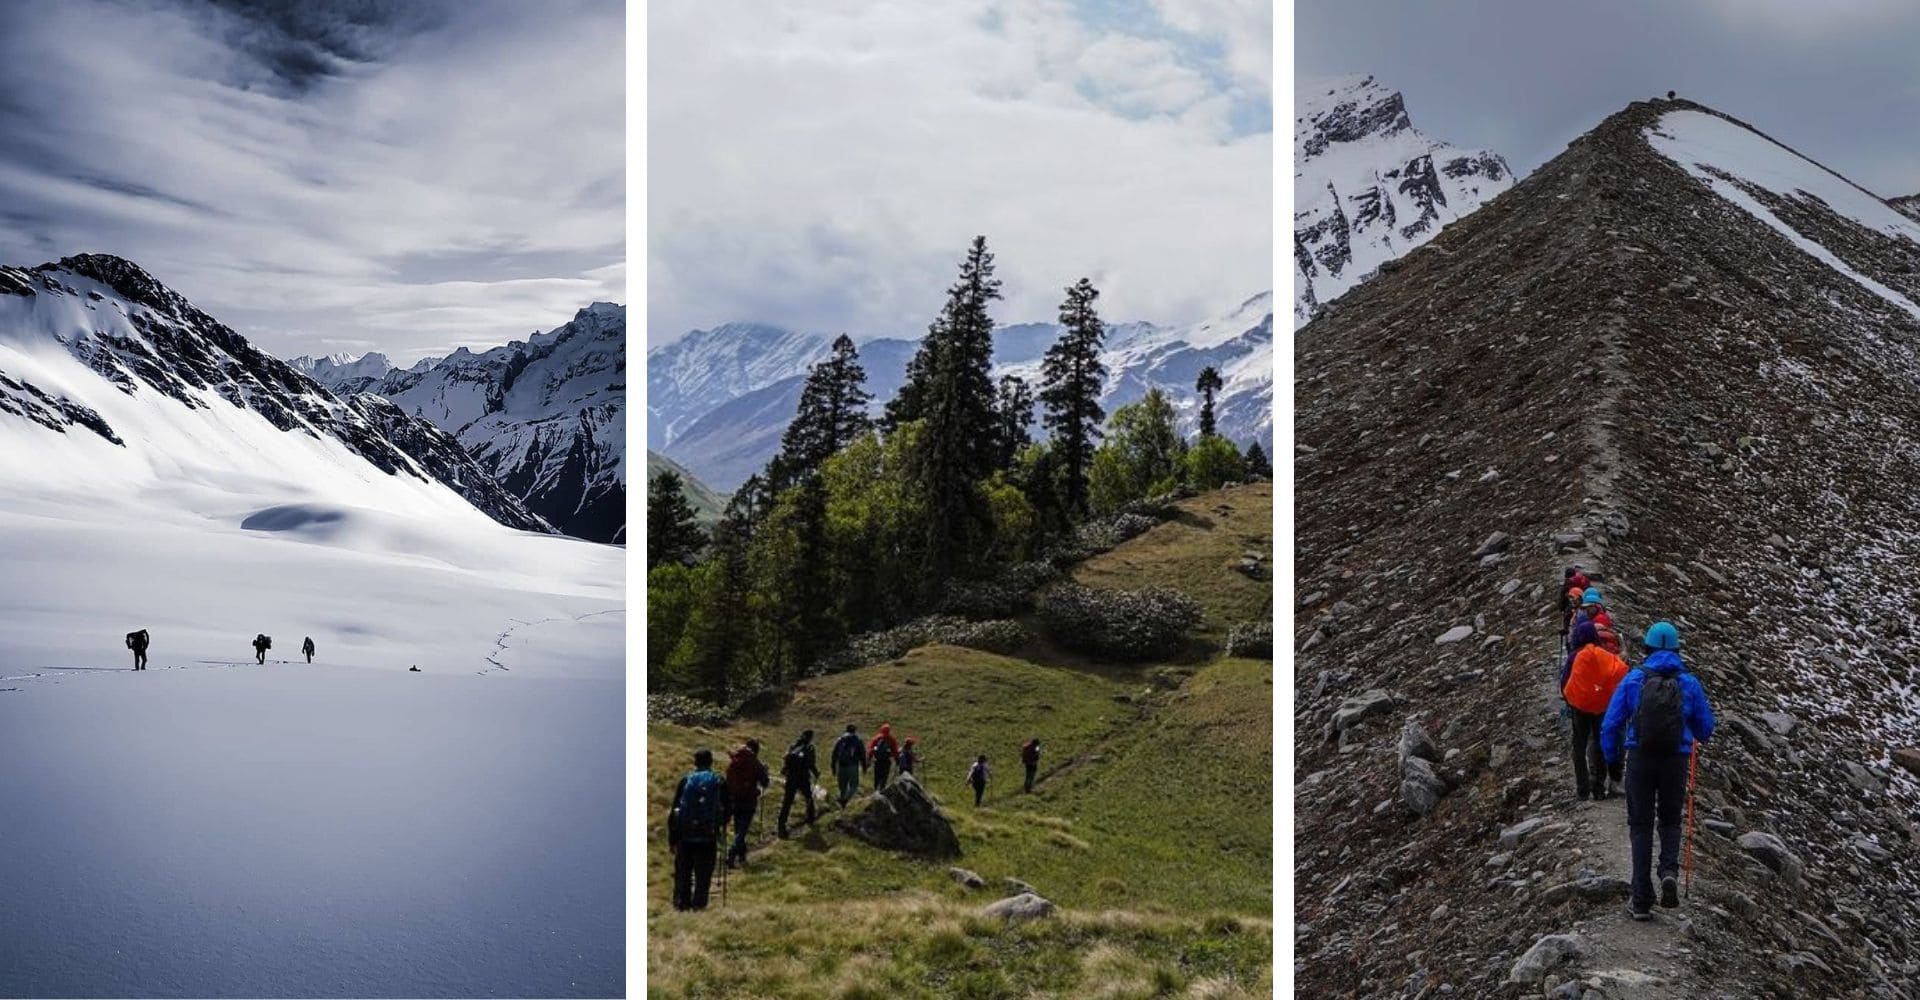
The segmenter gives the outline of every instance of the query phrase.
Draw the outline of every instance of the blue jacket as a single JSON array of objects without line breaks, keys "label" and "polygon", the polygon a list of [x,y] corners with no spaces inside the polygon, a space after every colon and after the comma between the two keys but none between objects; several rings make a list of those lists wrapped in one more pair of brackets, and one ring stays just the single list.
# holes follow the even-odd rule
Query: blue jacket
[{"label": "blue jacket", "polygon": [[1682,693],[1683,730],[1679,753],[1690,754],[1694,740],[1710,741],[1715,722],[1705,691],[1698,679],[1686,671],[1680,656],[1671,650],[1655,650],[1639,668],[1629,673],[1616,688],[1602,722],[1600,740],[1602,751],[1609,765],[1623,760],[1624,749],[1636,747],[1637,741],[1631,724],[1638,708],[1643,684],[1648,673],[1678,677]]}]

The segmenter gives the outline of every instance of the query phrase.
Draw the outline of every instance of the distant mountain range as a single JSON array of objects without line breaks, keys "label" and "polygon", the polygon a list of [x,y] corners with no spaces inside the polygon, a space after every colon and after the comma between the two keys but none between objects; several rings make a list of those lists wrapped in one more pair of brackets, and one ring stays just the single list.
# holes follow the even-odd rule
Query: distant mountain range
[{"label": "distant mountain range", "polygon": [[[730,493],[776,454],[782,432],[794,416],[808,365],[825,358],[832,338],[763,324],[735,323],[690,333],[648,352],[648,446],[684,466],[716,490]],[[1255,440],[1272,449],[1272,294],[1263,291],[1220,316],[1184,326],[1165,327],[1139,322],[1108,325],[1103,359],[1108,369],[1103,405],[1109,412],[1159,386],[1173,401],[1184,429],[1191,433],[1198,422],[1199,399],[1193,383],[1204,366],[1216,366],[1226,383],[1215,404],[1220,431],[1243,447]],[[1014,374],[1037,386],[1041,358],[1062,331],[1055,323],[1028,323],[999,327],[994,336],[994,376]],[[899,391],[918,340],[879,338],[858,345],[875,414]]]},{"label": "distant mountain range", "polygon": [[600,542],[625,541],[625,438],[624,433],[625,307],[602,301],[579,311],[571,322],[548,332],[478,353],[462,347],[444,358],[426,359],[405,370],[394,368],[382,354],[295,359],[294,364],[339,394],[371,393],[453,435],[483,468],[530,509],[566,534]]},{"label": "distant mountain range", "polygon": [[1402,95],[1365,76],[1301,81],[1296,90],[1295,149],[1295,276],[1294,327],[1311,320],[1321,306],[1373,275],[1383,264],[1426,242],[1447,225],[1513,185],[1513,171],[1497,153],[1458,148],[1425,135],[1412,125]]},{"label": "distant mountain range", "polygon": [[695,511],[696,520],[704,524],[710,524],[719,520],[726,506],[726,498],[715,492],[690,471],[667,457],[649,449],[647,471],[649,482],[662,472],[671,471],[680,477],[682,484],[681,492]]}]

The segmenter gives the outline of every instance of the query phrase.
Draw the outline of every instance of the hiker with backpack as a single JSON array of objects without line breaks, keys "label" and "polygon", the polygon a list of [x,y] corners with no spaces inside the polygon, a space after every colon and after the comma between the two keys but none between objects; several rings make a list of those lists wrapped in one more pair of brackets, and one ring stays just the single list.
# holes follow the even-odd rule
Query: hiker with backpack
[{"label": "hiker with backpack", "polygon": [[1630,914],[1634,920],[1650,920],[1653,900],[1652,837],[1657,826],[1660,842],[1658,869],[1661,905],[1677,908],[1682,816],[1693,752],[1712,737],[1715,721],[1703,685],[1686,668],[1678,652],[1680,638],[1673,624],[1663,621],[1650,626],[1643,640],[1649,654],[1640,667],[1627,675],[1616,688],[1603,720],[1600,735],[1602,750],[1610,767],[1624,761],[1632,872]]},{"label": "hiker with backpack", "polygon": [[842,736],[837,739],[830,752],[830,763],[836,775],[840,805],[844,807],[848,801],[859,794],[860,775],[867,765],[866,744],[860,739],[855,724],[848,724]]},{"label": "hiker with backpack", "polygon": [[266,651],[271,648],[271,638],[263,634],[258,634],[252,643],[259,664],[264,665]]},{"label": "hiker with backpack", "polygon": [[903,775],[912,773],[920,759],[919,753],[916,747],[916,737],[909,736],[903,742],[898,761],[899,772]]},{"label": "hiker with backpack", "polygon": [[757,739],[747,739],[743,746],[731,753],[725,777],[728,788],[730,811],[735,832],[725,863],[730,866],[737,860],[742,867],[746,866],[749,832],[757,807],[758,798],[770,785],[769,771],[759,758],[760,745]]},{"label": "hiker with backpack", "polygon": [[1566,567],[1560,599],[1560,608],[1562,619],[1561,635],[1564,644],[1568,638],[1584,591],[1590,586],[1590,582],[1578,565]]},{"label": "hiker with backpack", "polygon": [[307,663],[311,664],[314,655],[316,651],[316,647],[312,638],[309,636],[304,639],[301,650],[305,657]]},{"label": "hiker with backpack", "polygon": [[974,803],[977,808],[981,805],[984,792],[990,779],[990,770],[988,764],[988,757],[984,754],[979,754],[966,775],[966,782],[974,791]]},{"label": "hiker with backpack", "polygon": [[873,766],[875,791],[879,791],[886,786],[892,763],[899,751],[899,745],[892,735],[890,724],[882,723],[867,750]]},{"label": "hiker with backpack", "polygon": [[700,749],[693,755],[694,770],[682,778],[676,787],[668,823],[668,843],[673,856],[673,905],[676,910],[698,910],[706,908],[715,865],[718,841],[725,829],[728,818],[728,798],[725,780],[711,770],[713,756],[710,750]]},{"label": "hiker with backpack", "polygon": [[146,669],[147,657],[147,651],[150,641],[148,630],[142,629],[127,634],[125,638],[126,647],[134,653],[134,670],[138,671]]},{"label": "hiker with backpack", "polygon": [[1600,746],[1599,736],[1601,724],[1615,690],[1628,671],[1628,664],[1599,643],[1597,626],[1591,621],[1584,621],[1574,628],[1571,641],[1574,653],[1561,674],[1561,690],[1569,711],[1572,733],[1572,750],[1577,799],[1599,801],[1620,795],[1622,771],[1619,766],[1608,766]]},{"label": "hiker with backpack", "polygon": [[810,826],[816,821],[816,811],[812,791],[814,779],[818,776],[816,751],[813,745],[814,730],[806,729],[790,747],[783,757],[783,799],[777,822],[777,836],[782,839],[789,837],[789,818],[795,796],[804,798],[806,809],[805,821]]},{"label": "hiker with backpack", "polygon": [[1036,735],[1021,747],[1021,758],[1025,771],[1025,780],[1024,791],[1031,794],[1036,779],[1037,767],[1041,754],[1040,741]]}]

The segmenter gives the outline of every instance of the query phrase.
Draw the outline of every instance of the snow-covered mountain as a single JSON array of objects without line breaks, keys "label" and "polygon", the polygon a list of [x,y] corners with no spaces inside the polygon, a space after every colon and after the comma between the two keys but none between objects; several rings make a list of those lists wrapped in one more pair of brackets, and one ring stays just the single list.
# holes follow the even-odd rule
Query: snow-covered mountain
[{"label": "snow-covered mountain", "polygon": [[1402,95],[1381,85],[1371,75],[1301,81],[1296,90],[1295,149],[1295,328],[1311,320],[1320,307],[1372,275],[1381,265],[1426,242],[1447,225],[1513,185],[1514,177],[1505,160],[1493,152],[1457,148],[1421,133],[1410,121]]},{"label": "snow-covered mountain", "polygon": [[[795,413],[808,365],[827,356],[831,338],[756,324],[731,324],[693,334],[649,351],[649,439],[659,451],[685,466],[717,490],[731,491],[764,466],[778,450],[780,436]],[[1188,432],[1197,424],[1199,400],[1193,386],[1202,367],[1217,366],[1226,384],[1215,403],[1220,431],[1243,446],[1254,439],[1271,449],[1272,295],[1263,291],[1220,316],[1176,328],[1140,322],[1109,324],[1103,357],[1108,369],[1103,405],[1109,412],[1159,386],[1173,401]],[[1055,323],[1027,323],[1001,326],[994,335],[994,377],[1010,373],[1037,385],[1041,358],[1061,332]],[[898,391],[918,341],[883,337],[858,345],[876,415]]]},{"label": "snow-covered mountain", "polygon": [[395,368],[384,353],[373,352],[357,357],[342,352],[321,357],[301,356],[289,361],[294,368],[331,389],[341,388],[358,379],[379,379]]},{"label": "snow-covered mountain", "polygon": [[390,509],[480,511],[508,527],[549,532],[551,527],[500,486],[448,435],[373,396],[337,397],[289,365],[263,352],[128,261],[108,255],[80,255],[30,269],[0,267],[0,429],[21,439],[0,450],[0,462],[31,456],[45,465],[21,474],[82,483],[100,475],[116,490],[159,488],[218,481],[246,493],[255,480],[305,482],[320,479],[356,482],[361,505]]},{"label": "snow-covered mountain", "polygon": [[407,370],[389,369],[377,377],[349,373],[339,365],[330,370],[341,388],[380,395],[403,411],[447,431],[513,495],[565,533],[594,541],[621,542],[625,540],[625,307],[601,301],[580,310],[569,324],[479,353],[463,347],[442,359],[427,359]]},{"label": "snow-covered mountain", "polygon": [[1920,221],[1920,194],[1890,198],[1887,203],[1909,218]]}]

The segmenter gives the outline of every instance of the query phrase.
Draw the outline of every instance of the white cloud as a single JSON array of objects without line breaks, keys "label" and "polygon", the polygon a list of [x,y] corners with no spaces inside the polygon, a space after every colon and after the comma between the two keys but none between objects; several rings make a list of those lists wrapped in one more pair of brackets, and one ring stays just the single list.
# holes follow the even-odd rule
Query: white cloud
[{"label": "white cloud", "polygon": [[1064,2],[1005,3],[979,17],[976,7],[901,1],[815,5],[806,14],[744,1],[655,5],[650,22],[649,304],[651,341],[669,340],[690,328],[743,318],[866,335],[918,335],[936,311],[969,239],[984,232],[997,255],[1008,298],[996,312],[1005,321],[1052,319],[1065,286],[1085,274],[1102,286],[1104,315],[1175,322],[1214,313],[1271,284],[1271,136],[1236,134],[1230,126],[1238,72],[1183,64],[1171,39],[1088,25]]}]

